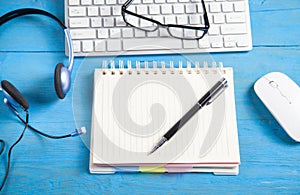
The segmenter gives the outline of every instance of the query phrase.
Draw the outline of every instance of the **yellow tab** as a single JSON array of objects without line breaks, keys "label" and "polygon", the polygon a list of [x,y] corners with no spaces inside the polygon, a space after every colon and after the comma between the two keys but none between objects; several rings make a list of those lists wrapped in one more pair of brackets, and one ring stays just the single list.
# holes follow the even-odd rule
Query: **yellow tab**
[{"label": "yellow tab", "polygon": [[139,167],[139,170],[142,172],[157,173],[163,173],[167,170],[166,169],[165,167],[159,167],[145,166],[141,166],[143,167]]}]

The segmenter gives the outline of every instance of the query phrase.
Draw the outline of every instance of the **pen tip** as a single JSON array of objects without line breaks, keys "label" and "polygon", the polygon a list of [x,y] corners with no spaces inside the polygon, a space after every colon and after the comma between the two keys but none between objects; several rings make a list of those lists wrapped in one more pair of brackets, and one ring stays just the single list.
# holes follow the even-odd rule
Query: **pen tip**
[{"label": "pen tip", "polygon": [[155,152],[158,148],[156,145],[150,152],[148,152],[147,156],[148,154],[148,156]]},{"label": "pen tip", "polygon": [[157,143],[158,144],[154,146],[154,148],[147,154],[149,155],[153,153],[164,144],[167,140],[165,137],[160,138],[162,139]]}]

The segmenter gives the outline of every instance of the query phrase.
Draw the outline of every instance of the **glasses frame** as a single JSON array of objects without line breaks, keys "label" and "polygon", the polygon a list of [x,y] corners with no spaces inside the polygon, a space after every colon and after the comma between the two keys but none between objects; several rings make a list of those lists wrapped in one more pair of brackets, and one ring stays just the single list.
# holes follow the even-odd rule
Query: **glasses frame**
[{"label": "glasses frame", "polygon": [[[204,27],[200,27],[184,25],[172,24],[163,24],[158,21],[146,17],[130,11],[129,12],[128,8],[132,3],[135,0],[127,0],[122,6],[121,11],[122,9],[122,15],[123,19],[127,25],[137,28],[141,30],[149,32],[153,32],[157,30],[160,27],[167,28],[167,30],[170,36],[176,38],[191,40],[197,40],[201,39],[207,34],[210,27],[210,26],[206,9],[205,5],[204,0],[201,0],[202,5],[203,9],[204,23]],[[201,37],[193,38],[177,37],[172,35],[169,30],[170,27],[180,28],[184,29],[188,29],[199,30],[203,31],[203,35]],[[153,30],[148,30],[132,25],[129,23],[127,21],[125,17],[125,13],[148,21],[153,23],[157,24],[157,27]]]}]

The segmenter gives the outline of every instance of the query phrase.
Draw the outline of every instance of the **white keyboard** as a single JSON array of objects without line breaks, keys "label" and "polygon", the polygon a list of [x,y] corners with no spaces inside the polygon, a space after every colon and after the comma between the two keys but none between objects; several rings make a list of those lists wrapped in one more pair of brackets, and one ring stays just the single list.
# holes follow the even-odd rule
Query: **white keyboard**
[{"label": "white keyboard", "polygon": [[[184,40],[170,37],[165,28],[160,28],[153,32],[146,32],[126,25],[121,15],[121,6],[127,0],[65,0],[65,22],[70,31],[72,37],[75,56],[99,56],[149,54],[180,53],[226,52],[235,51],[247,51],[252,49],[252,41],[248,0],[205,0],[205,6],[208,13],[210,28],[205,36],[199,40]],[[130,8],[136,10],[138,14],[147,15],[163,23],[194,25],[203,22],[203,14],[200,9],[201,5],[201,0],[134,0]]]}]

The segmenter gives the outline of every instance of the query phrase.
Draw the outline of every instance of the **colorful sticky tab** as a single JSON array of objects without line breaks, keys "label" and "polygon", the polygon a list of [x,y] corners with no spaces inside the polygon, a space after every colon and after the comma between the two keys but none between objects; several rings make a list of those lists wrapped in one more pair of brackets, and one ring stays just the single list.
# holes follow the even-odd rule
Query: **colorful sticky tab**
[{"label": "colorful sticky tab", "polygon": [[157,173],[162,173],[166,172],[166,168],[164,167],[160,167],[146,166],[142,166],[144,167],[139,167],[139,170],[142,172]]}]

